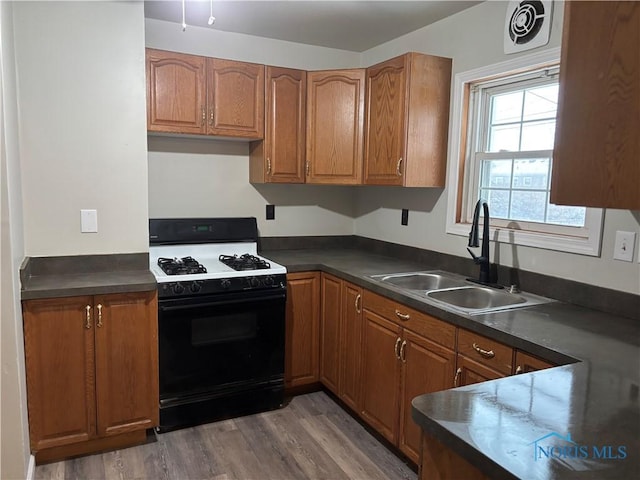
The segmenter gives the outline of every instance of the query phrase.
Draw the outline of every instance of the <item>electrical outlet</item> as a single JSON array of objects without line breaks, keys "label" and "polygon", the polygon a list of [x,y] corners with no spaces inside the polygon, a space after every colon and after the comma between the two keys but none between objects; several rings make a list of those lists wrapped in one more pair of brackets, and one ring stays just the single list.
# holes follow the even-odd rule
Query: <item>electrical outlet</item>
[{"label": "electrical outlet", "polygon": [[271,220],[275,219],[275,205],[266,205],[266,220]]},{"label": "electrical outlet", "polygon": [[93,209],[81,209],[81,233],[97,233],[98,229],[97,220],[97,210]]},{"label": "electrical outlet", "polygon": [[408,224],[408,219],[409,213],[408,209],[402,209],[401,220],[401,225],[407,226]]},{"label": "electrical outlet", "polygon": [[616,233],[614,250],[613,257],[615,259],[629,262],[633,262],[633,258],[635,243],[635,232],[616,231]]}]

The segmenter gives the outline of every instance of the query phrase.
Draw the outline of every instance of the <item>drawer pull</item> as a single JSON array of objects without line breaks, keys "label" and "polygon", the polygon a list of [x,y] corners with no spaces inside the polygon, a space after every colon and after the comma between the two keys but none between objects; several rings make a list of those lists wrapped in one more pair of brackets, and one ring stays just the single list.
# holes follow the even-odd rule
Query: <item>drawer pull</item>
[{"label": "drawer pull", "polygon": [[401,342],[402,341],[400,337],[398,337],[395,343],[394,352],[395,350],[395,355],[398,360],[400,359],[400,353],[399,349]]},{"label": "drawer pull", "polygon": [[396,309],[395,312],[396,316],[400,319],[404,321],[406,321],[410,320],[410,315],[401,313],[400,311]]},{"label": "drawer pull", "polygon": [[360,314],[361,312],[361,298],[362,298],[360,294],[358,294],[355,299],[355,309],[357,314]]},{"label": "drawer pull", "polygon": [[486,358],[492,358],[496,355],[495,354],[492,350],[487,350],[483,349],[480,347],[474,342],[472,346],[477,353]]},{"label": "drawer pull", "polygon": [[458,368],[456,371],[454,379],[454,387],[458,387],[459,386],[459,382],[460,376],[462,373],[462,368]]}]

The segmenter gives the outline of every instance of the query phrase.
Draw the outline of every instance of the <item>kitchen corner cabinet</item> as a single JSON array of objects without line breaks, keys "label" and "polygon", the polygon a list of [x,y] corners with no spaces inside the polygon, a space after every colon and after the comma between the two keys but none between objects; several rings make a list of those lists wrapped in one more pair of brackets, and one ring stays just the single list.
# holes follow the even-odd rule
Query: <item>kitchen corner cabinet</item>
[{"label": "kitchen corner cabinet", "polygon": [[411,419],[411,400],[418,395],[452,388],[455,368],[455,327],[432,317],[365,290],[363,304],[361,413],[363,418],[412,460],[418,464],[420,448],[420,429]]},{"label": "kitchen corner cabinet", "polygon": [[328,274],[323,273],[321,279],[321,290],[322,294],[321,305],[320,354],[320,379],[323,384],[340,398],[357,413],[360,409],[360,367],[362,316],[362,288]]},{"label": "kitchen corner cabinet", "polygon": [[306,148],[305,138],[306,116],[306,71],[267,66],[265,76],[265,133],[264,140],[250,143],[250,183],[304,183],[304,164]]},{"label": "kitchen corner cabinet", "polygon": [[367,102],[366,134],[364,160],[364,183],[371,185],[395,185],[413,187],[443,187],[445,180],[449,115],[451,72],[452,64],[451,59],[415,53],[408,53],[366,69]]},{"label": "kitchen corner cabinet", "polygon": [[362,180],[363,134],[364,120],[365,80],[365,69],[351,69],[349,70],[318,71],[307,73],[307,144],[305,169],[306,183],[321,184],[336,184],[351,185],[360,184]]},{"label": "kitchen corner cabinet", "polygon": [[117,445],[112,439],[138,431],[145,438],[145,430],[158,425],[158,366],[157,299],[155,292],[143,292],[31,300],[23,301],[25,351],[30,437],[31,448],[39,461],[44,457],[51,459]]},{"label": "kitchen corner cabinet", "polygon": [[289,388],[313,384],[319,382],[319,340],[320,318],[320,272],[315,272],[287,273],[286,329],[285,342],[285,387]]},{"label": "kitchen corner cabinet", "polygon": [[183,54],[151,49],[146,49],[147,100],[147,131],[153,132],[211,135],[259,139],[264,135],[264,66],[255,64]]},{"label": "kitchen corner cabinet", "polygon": [[557,119],[550,199],[555,204],[626,209],[640,210],[640,159],[640,57],[637,52],[640,41],[640,3],[625,1],[566,1],[565,6]]}]

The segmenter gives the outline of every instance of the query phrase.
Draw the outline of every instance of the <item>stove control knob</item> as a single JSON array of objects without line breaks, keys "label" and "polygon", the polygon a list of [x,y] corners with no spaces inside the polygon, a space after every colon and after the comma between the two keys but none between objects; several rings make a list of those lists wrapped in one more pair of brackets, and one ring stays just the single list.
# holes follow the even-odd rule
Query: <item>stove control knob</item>
[{"label": "stove control knob", "polygon": [[195,281],[190,285],[190,287],[189,288],[192,293],[196,293],[200,291],[201,289],[201,285],[199,282]]},{"label": "stove control knob", "polygon": [[221,278],[220,283],[221,288],[226,290],[227,289],[231,286],[231,282],[230,279],[222,279]]},{"label": "stove control knob", "polygon": [[274,284],[274,280],[272,276],[269,275],[264,278],[264,284],[267,286],[271,286]]},{"label": "stove control knob", "polygon": [[249,282],[251,287],[259,287],[260,285],[260,280],[256,277],[251,277],[249,280]]},{"label": "stove control knob", "polygon": [[184,286],[180,283],[175,283],[173,287],[173,293],[176,294],[182,294],[184,291]]}]

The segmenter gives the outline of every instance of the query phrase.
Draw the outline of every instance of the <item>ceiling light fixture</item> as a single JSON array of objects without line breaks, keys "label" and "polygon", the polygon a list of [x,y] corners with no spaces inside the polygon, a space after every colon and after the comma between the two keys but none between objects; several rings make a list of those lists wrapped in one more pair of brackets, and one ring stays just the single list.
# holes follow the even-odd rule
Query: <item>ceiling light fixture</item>
[{"label": "ceiling light fixture", "polygon": [[209,26],[213,25],[216,19],[214,17],[212,12],[213,0],[210,0],[210,16],[208,20],[208,24]]},{"label": "ceiling light fixture", "polygon": [[186,27],[185,12],[185,1],[187,0],[182,0],[182,30],[183,32],[186,31]]}]

